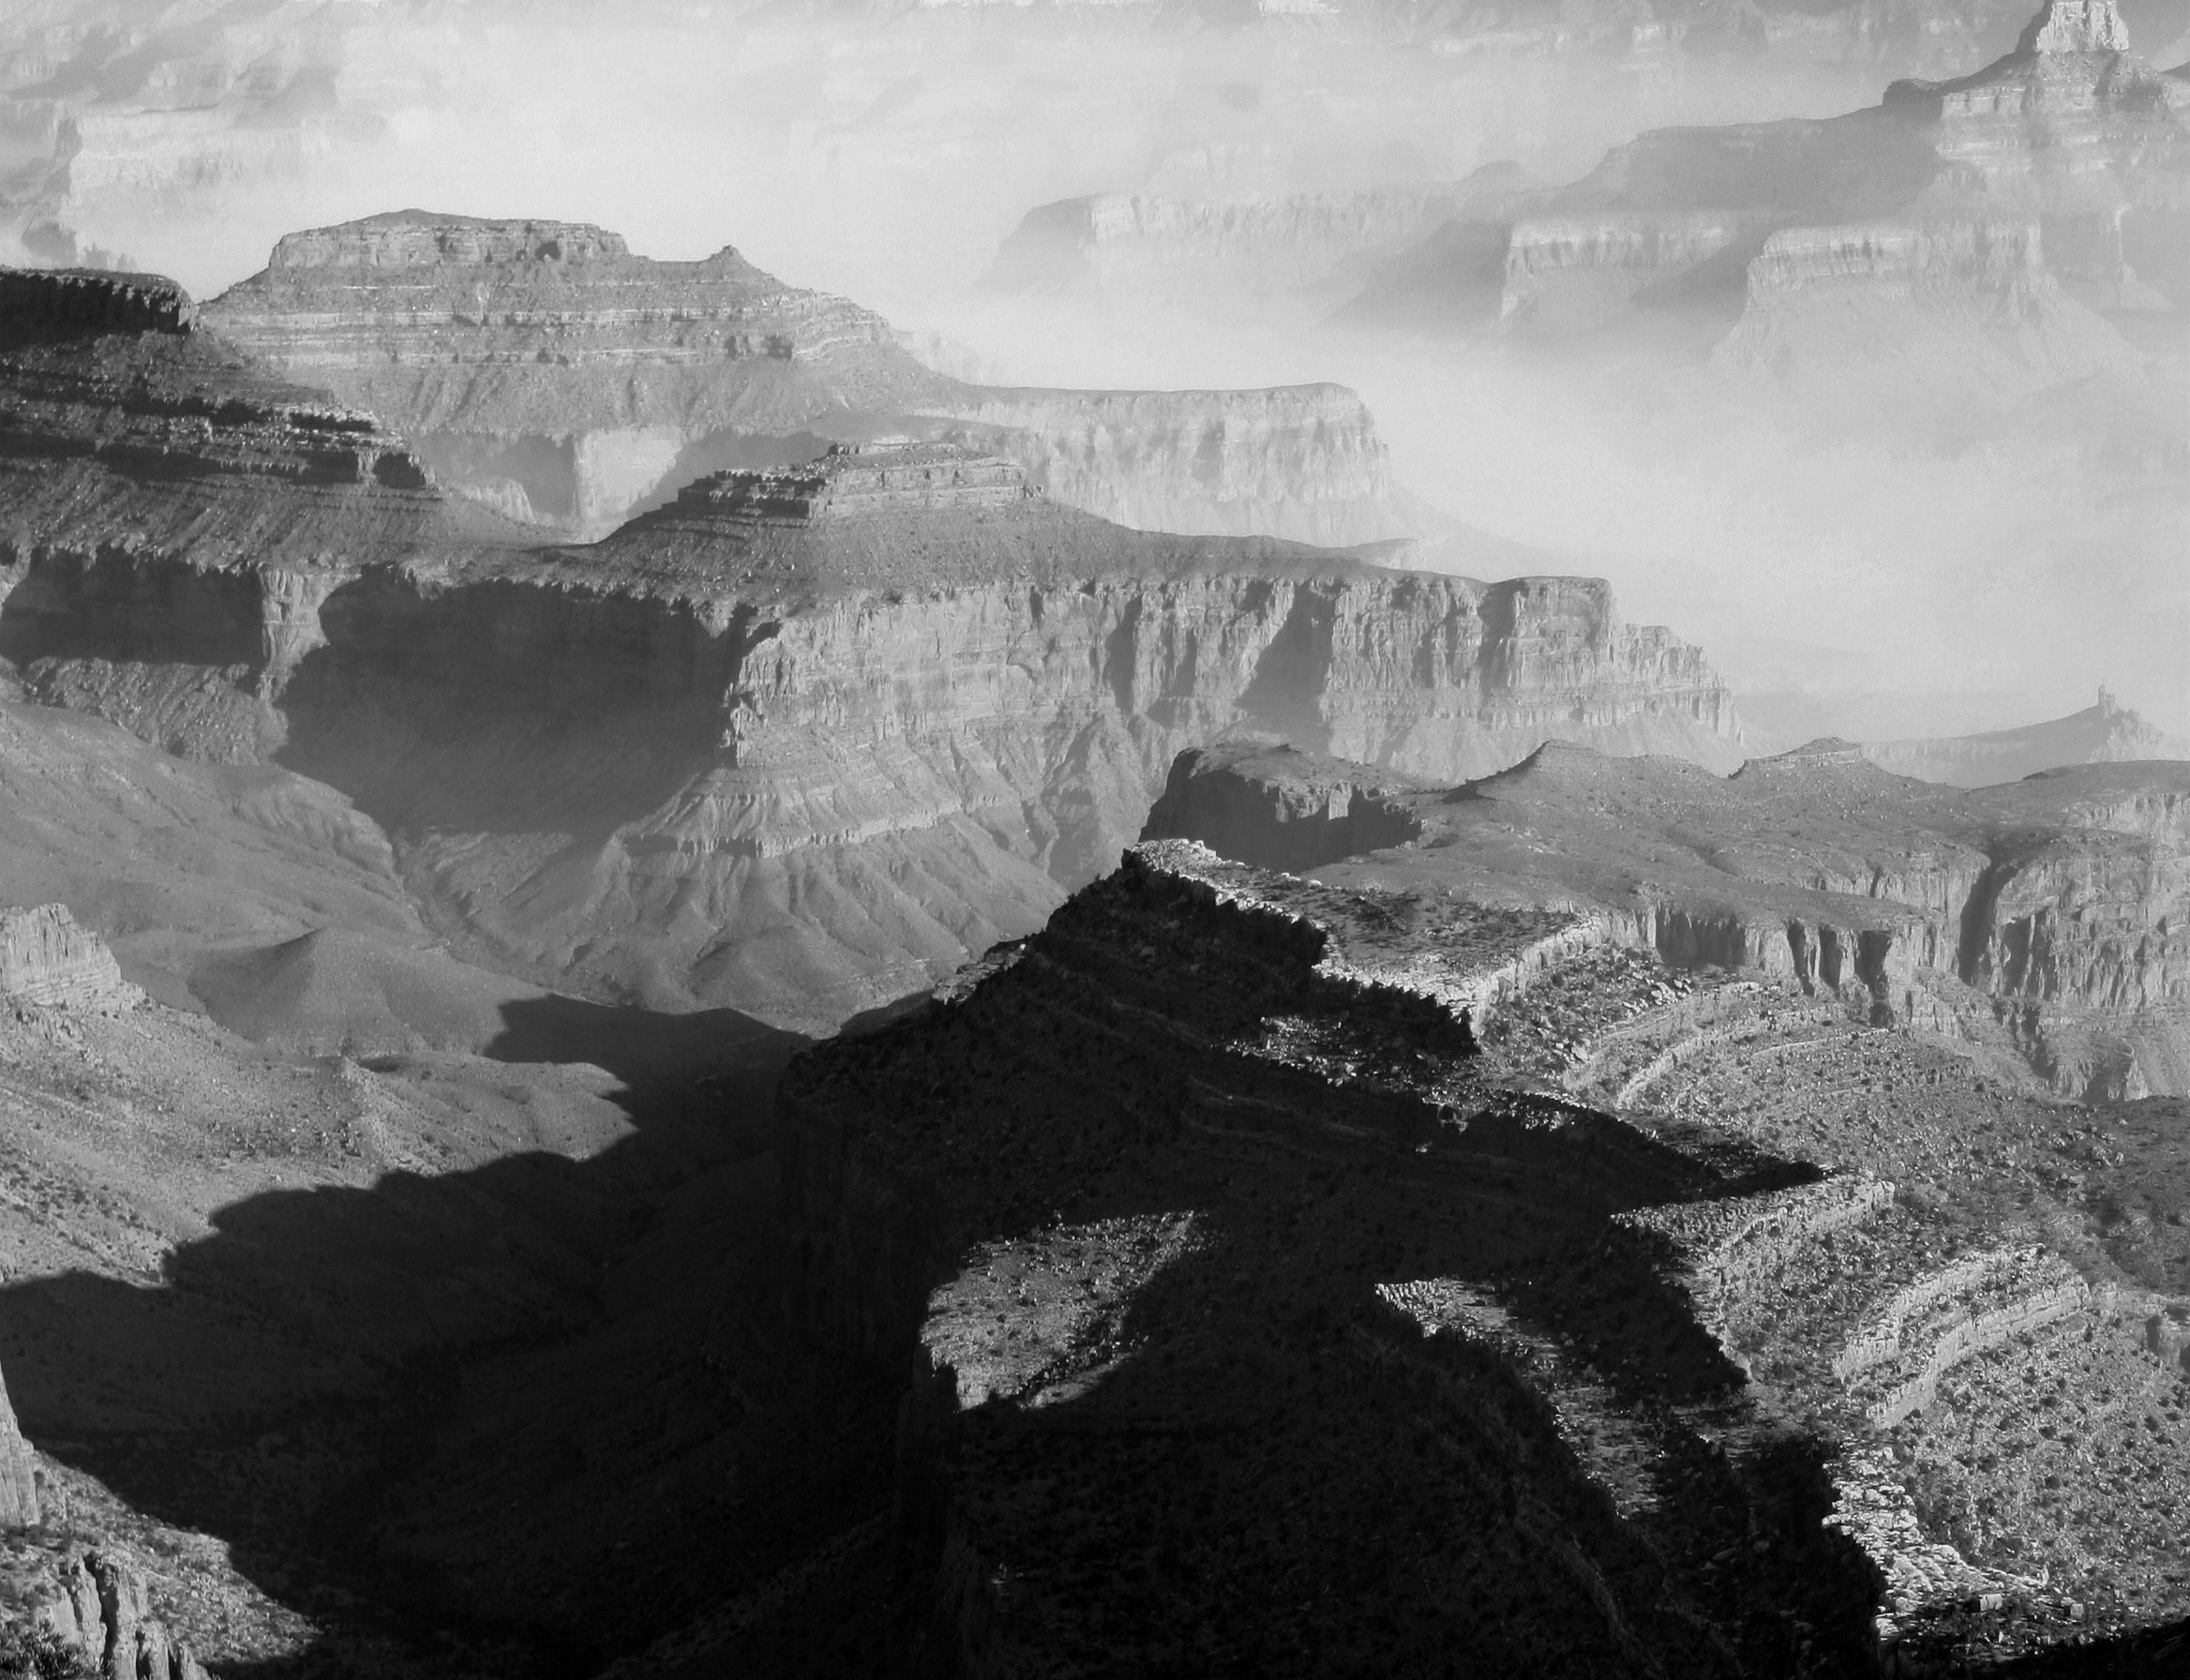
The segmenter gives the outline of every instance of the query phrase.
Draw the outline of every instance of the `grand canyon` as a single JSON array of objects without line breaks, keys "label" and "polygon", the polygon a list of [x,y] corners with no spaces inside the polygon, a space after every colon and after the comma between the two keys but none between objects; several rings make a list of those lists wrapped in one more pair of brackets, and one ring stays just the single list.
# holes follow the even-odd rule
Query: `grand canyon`
[{"label": "grand canyon", "polygon": [[763,9],[44,0],[0,21],[0,1675],[143,1680],[1135,1675],[2163,1676],[2190,1666],[2190,17],[2158,3],[1431,9],[1381,4]]}]

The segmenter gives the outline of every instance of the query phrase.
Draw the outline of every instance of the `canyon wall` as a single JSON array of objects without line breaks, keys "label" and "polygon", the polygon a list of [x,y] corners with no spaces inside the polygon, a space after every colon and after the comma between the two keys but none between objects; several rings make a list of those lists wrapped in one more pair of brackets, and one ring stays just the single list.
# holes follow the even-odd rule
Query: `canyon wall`
[{"label": "canyon wall", "polygon": [[442,217],[409,210],[284,237],[266,269],[205,307],[206,324],[283,372],[379,415],[411,438],[440,480],[515,519],[591,540],[714,470],[773,467],[819,455],[829,442],[897,435],[957,438],[1018,458],[1054,499],[1145,529],[1277,535],[1327,544],[1360,543],[1409,533],[1391,499],[1383,443],[1358,397],[1330,385],[1239,392],[1118,393],[982,388],[932,372],[907,352],[882,319],[841,298],[784,285],[728,249],[700,262],[662,262],[631,255],[620,236],[588,225]]},{"label": "canyon wall", "polygon": [[32,1452],[22,1432],[4,1384],[0,1380],[0,1531],[37,1526],[41,1517]]},{"label": "canyon wall", "polygon": [[1499,320],[1511,331],[1557,337],[1616,326],[1641,332],[1690,317],[1726,368],[1831,380],[1852,353],[1878,363],[1921,357],[1929,375],[1976,357],[1989,380],[2058,380],[2136,360],[2108,319],[2180,312],[2190,292],[2190,83],[2179,70],[2160,74],[2128,50],[2128,32],[2111,1],[2048,0],[2010,53],[1955,82],[1897,82],[1878,107],[1834,119],[1653,131],[1612,151],[1589,176],[1552,190],[1523,194],[1490,215],[1471,214],[1379,266],[1342,318],[1355,325],[1470,328]]},{"label": "canyon wall", "polygon": [[1499,767],[1552,734],[1698,754],[1723,766],[1738,755],[1730,698],[1699,652],[1659,630],[1622,624],[1601,581],[1536,578],[1498,583],[1384,571],[1348,556],[1265,540],[1129,532],[1034,495],[1015,463],[948,444],[845,445],[804,466],[712,477],[592,548],[532,549],[488,513],[441,497],[410,457],[364,417],[285,403],[281,388],[231,370],[194,397],[188,381],[218,359],[194,338],[147,335],[24,352],[11,370],[0,649],[31,698],[95,712],[191,757],[272,760],[338,788],[394,836],[407,884],[435,927],[488,962],[543,981],[670,1008],[730,1002],[788,1024],[818,1027],[929,982],[992,941],[1025,932],[1130,842],[1178,750],[1242,727],[1447,780]]},{"label": "canyon wall", "polygon": [[130,995],[112,954],[97,934],[79,926],[66,906],[48,905],[31,908],[0,908],[0,1003],[97,1008],[122,1003]]},{"label": "canyon wall", "polygon": [[1319,384],[1255,391],[1073,392],[1012,389],[970,389],[954,410],[968,440],[1012,455],[1051,499],[1136,529],[1202,534],[1269,534],[1327,547],[1345,547],[1410,535],[1414,527],[1393,502],[1387,449],[1360,397],[1340,385]]},{"label": "canyon wall", "polygon": [[1863,750],[1867,759],[1895,773],[1966,788],[1979,788],[2015,781],[2048,770],[2087,763],[2190,758],[2190,742],[2160,730],[2102,689],[2094,706],[2064,717],[2018,728],[1956,738],[1915,738],[1868,743]]},{"label": "canyon wall", "polygon": [[[2016,1051],[2057,1092],[2093,1101],[2190,1089],[2190,947],[2182,932],[2190,897],[2190,766],[2177,763],[2092,765],[1966,795],[1883,775],[1847,744],[1827,742],[1749,764],[1724,781],[1664,760],[1606,761],[1577,746],[1547,746],[1519,767],[1448,793],[1308,754],[1233,742],[1180,758],[1148,832],[1194,839],[1247,861],[1352,880],[1344,857],[1375,849],[1377,876],[1458,883],[1485,901],[1568,908],[1595,918],[1607,938],[1651,950],[1673,966],[1758,971],[1845,1005],[1862,1019],[1914,1025]],[[1531,840],[1544,832],[1562,836],[1554,856]]]}]

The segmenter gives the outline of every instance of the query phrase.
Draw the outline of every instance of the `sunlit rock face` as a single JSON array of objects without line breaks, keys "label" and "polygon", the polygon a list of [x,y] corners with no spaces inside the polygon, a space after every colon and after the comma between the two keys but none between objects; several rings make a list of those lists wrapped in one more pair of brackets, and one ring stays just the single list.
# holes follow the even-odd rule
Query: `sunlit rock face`
[{"label": "sunlit rock face", "polygon": [[284,237],[265,270],[208,306],[206,324],[299,380],[322,386],[402,428],[443,477],[513,518],[589,535],[604,532],[672,473],[685,449],[723,434],[783,435],[836,416],[908,411],[946,386],[898,347],[886,322],[843,299],[785,286],[728,249],[696,263],[633,258],[621,237],[594,227],[550,221],[493,220],[404,212]]},{"label": "sunlit rock face", "polygon": [[2190,273],[2190,81],[2158,72],[2129,51],[2127,27],[2109,0],[2045,6],[2008,54],[1958,81],[1894,82],[1878,107],[1830,120],[1655,131],[1613,150],[1589,177],[1524,198],[1473,229],[1452,228],[1383,265],[1342,317],[1352,324],[1486,329],[1548,338],[1607,329],[1667,331],[1683,320],[1726,369],[1829,384],[1853,365],[1891,366],[1918,377],[1967,377],[2025,387],[2136,364],[2120,332],[2157,317],[2181,318]]},{"label": "sunlit rock face", "polygon": [[2190,741],[2166,733],[2102,690],[2095,705],[2068,716],[2021,728],[1964,737],[1913,738],[1880,742],[1865,746],[1865,757],[1895,773],[1962,787],[1982,788],[2016,781],[2041,772],[2087,763],[2154,760],[2190,760]]},{"label": "sunlit rock face", "polygon": [[805,464],[711,475],[596,546],[548,548],[463,500],[444,497],[371,420],[282,401],[284,388],[230,368],[210,337],[147,334],[22,352],[8,368],[15,421],[0,478],[11,544],[0,646],[32,697],[100,713],[192,757],[271,759],[335,787],[396,836],[412,893],[506,966],[594,992],[677,1007],[729,1001],[784,1022],[820,1026],[925,982],[996,939],[1025,931],[1129,842],[1178,750],[1230,729],[1261,728],[1448,779],[1508,763],[1552,734],[1729,761],[1738,754],[1728,692],[1691,646],[1620,622],[1601,581],[1540,578],[1496,584],[1384,570],[1348,555],[1259,538],[1169,536],[1123,529],[1039,496],[1014,460],[942,442],[842,445]]},{"label": "sunlit rock face", "polygon": [[905,351],[882,319],[843,299],[783,285],[728,249],[700,262],[658,262],[631,255],[619,236],[587,225],[439,217],[406,211],[285,237],[266,270],[208,306],[207,323],[297,380],[320,385],[406,431],[442,481],[510,518],[581,538],[598,537],[710,471],[779,466],[817,456],[831,442],[893,435],[958,438],[1016,456],[1052,498],[1140,528],[1350,544],[1411,534],[1391,497],[1383,442],[1358,398],[1332,385],[1241,392],[1118,393],[982,388],[932,372]]},{"label": "sunlit rock face", "polygon": [[2190,1078],[2190,944],[2183,937],[2185,894],[2190,894],[2190,762],[2086,765],[1968,794],[1887,775],[1848,743],[1822,741],[1717,778],[1667,760],[1603,758],[1575,745],[1549,744],[1521,765],[1455,793],[1306,753],[1232,743],[1181,757],[1152,816],[1147,836],[1194,839],[1246,862],[1323,869],[1373,851],[1379,879],[1499,903],[1589,910],[1605,938],[1645,948],[1671,964],[1756,970],[1894,1022],[2015,1050],[2058,1093],[2095,1101],[2183,1092]]},{"label": "sunlit rock face", "polygon": [[1334,548],[1413,535],[1412,522],[1394,498],[1386,446],[1370,412],[1358,395],[1340,385],[1321,384],[1252,391],[1080,392],[1015,388],[968,390],[956,412],[971,427],[963,435],[1013,455],[1051,499],[1136,529],[1199,534],[1269,534]]}]

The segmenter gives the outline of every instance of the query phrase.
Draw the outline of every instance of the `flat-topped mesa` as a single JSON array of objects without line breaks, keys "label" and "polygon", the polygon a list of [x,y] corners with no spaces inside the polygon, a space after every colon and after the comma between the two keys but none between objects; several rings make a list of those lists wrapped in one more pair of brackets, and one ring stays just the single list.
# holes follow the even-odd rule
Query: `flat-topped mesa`
[{"label": "flat-topped mesa", "polygon": [[0,346],[62,341],[104,334],[155,332],[180,335],[192,330],[198,308],[183,288],[161,276],[89,270],[0,268]]},{"label": "flat-topped mesa", "polygon": [[436,215],[412,210],[383,214],[347,224],[287,234],[277,243],[269,262],[269,269],[412,268],[448,263],[580,262],[631,255],[622,236],[592,224],[529,218],[497,219]]},{"label": "flat-topped mesa", "polygon": [[[569,437],[591,429],[738,425],[786,429],[834,407],[898,408],[938,381],[898,346],[886,321],[845,299],[784,284],[728,248],[698,262],[665,262],[631,254],[621,236],[588,225],[525,219],[491,220],[404,211],[285,236],[266,268],[205,306],[206,324],[290,374],[322,384],[415,434],[450,430]],[[789,381],[765,365],[788,362],[812,374]]]},{"label": "flat-topped mesa", "polygon": [[691,484],[680,492],[676,502],[681,513],[712,512],[752,523],[796,525],[825,521],[898,518],[934,511],[1010,508],[1038,498],[1018,463],[950,444],[885,440],[862,444],[838,444],[806,466],[773,472],[728,471]]},{"label": "flat-topped mesa", "polygon": [[1099,393],[970,387],[919,363],[881,317],[846,299],[785,284],[727,248],[700,262],[661,262],[630,253],[620,236],[576,223],[441,217],[408,210],[285,237],[265,269],[206,306],[206,323],[284,373],[382,415],[413,441],[439,481],[518,520],[585,541],[604,536],[709,473],[734,467],[776,468],[824,442],[908,432],[1014,458],[1054,500],[1146,529],[1201,534],[1263,534],[1339,546],[1411,532],[1392,501],[1382,443],[1359,398],[1332,385],[1246,392]]}]

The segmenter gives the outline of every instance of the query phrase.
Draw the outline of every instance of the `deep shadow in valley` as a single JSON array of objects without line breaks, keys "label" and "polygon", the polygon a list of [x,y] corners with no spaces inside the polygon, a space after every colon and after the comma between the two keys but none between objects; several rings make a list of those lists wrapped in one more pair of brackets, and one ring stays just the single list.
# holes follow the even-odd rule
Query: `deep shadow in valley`
[{"label": "deep shadow in valley", "polygon": [[[772,1305],[772,1087],[801,1040],[725,1012],[677,1019],[552,998],[513,1003],[490,1055],[505,1061],[592,1060],[620,1074],[633,1132],[589,1160],[532,1151],[445,1176],[388,1172],[369,1188],[322,1187],[259,1193],[218,1211],[212,1235],[172,1252],[158,1287],[80,1272],[20,1280],[0,1290],[5,1372],[24,1432],[44,1452],[97,1478],[154,1522],[218,1538],[249,1581],[324,1630],[308,1653],[272,1663],[220,1663],[222,1673],[580,1676],[820,1553],[810,1593],[838,1591],[868,1563],[886,1476],[892,1397],[869,1375],[788,1330]],[[862,1628],[841,1612],[816,1620],[815,1672],[857,1669]],[[436,1076],[413,1058],[373,1061],[382,1080]]]}]

